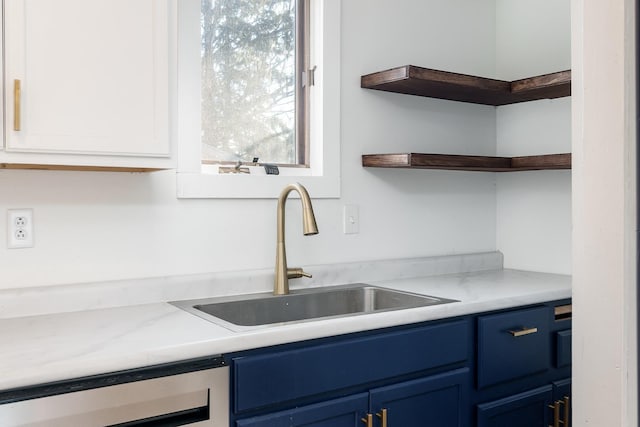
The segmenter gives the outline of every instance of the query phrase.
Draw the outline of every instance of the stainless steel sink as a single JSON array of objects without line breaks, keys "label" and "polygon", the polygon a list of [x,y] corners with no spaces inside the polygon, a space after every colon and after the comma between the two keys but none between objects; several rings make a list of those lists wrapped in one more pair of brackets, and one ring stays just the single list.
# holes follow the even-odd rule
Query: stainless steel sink
[{"label": "stainless steel sink", "polygon": [[174,302],[172,304],[191,313],[232,330],[239,331],[262,327],[309,321],[326,318],[351,316],[379,312],[429,306],[454,302],[454,300],[410,293],[362,284],[307,289],[286,295],[276,296],[264,293],[230,297]]}]

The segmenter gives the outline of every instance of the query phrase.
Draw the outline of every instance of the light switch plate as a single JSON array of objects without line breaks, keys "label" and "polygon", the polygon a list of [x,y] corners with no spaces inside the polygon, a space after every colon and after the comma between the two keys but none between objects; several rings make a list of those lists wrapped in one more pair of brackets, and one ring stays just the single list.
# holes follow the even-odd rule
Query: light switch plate
[{"label": "light switch plate", "polygon": [[359,233],[359,210],[358,205],[344,205],[344,234],[355,234]]}]

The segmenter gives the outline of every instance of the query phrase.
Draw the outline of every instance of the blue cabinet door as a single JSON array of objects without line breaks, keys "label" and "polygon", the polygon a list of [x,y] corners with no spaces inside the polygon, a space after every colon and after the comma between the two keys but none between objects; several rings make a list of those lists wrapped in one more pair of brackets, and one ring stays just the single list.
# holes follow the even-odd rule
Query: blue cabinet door
[{"label": "blue cabinet door", "polygon": [[243,419],[236,422],[236,427],[358,427],[365,425],[360,421],[368,411],[369,393],[361,393],[355,395],[291,409],[266,415]]},{"label": "blue cabinet door", "polygon": [[465,427],[469,425],[468,414],[468,391],[470,387],[470,377],[468,367],[454,371],[371,390],[371,413],[383,415],[383,410],[386,410],[387,422],[388,426],[415,427]]},{"label": "blue cabinet door", "polygon": [[571,378],[553,382],[553,404],[558,406],[558,416],[561,422],[560,424],[564,427],[571,427]]},{"label": "blue cabinet door", "polygon": [[511,396],[495,401],[478,405],[478,427],[548,427],[553,414],[549,407],[552,403],[553,391],[552,384],[532,390]]},{"label": "blue cabinet door", "polygon": [[571,395],[571,378],[553,382],[553,390],[554,400],[560,400],[565,398],[569,398]]}]

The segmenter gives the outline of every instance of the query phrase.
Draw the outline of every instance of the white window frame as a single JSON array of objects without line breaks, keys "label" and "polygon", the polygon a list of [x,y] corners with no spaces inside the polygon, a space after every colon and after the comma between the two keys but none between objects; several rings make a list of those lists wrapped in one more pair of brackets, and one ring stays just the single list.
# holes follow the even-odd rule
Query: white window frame
[{"label": "white window frame", "polygon": [[178,111],[177,130],[178,144],[177,198],[277,198],[283,187],[293,182],[299,182],[306,187],[313,198],[340,198],[340,20],[341,0],[311,0],[311,65],[316,65],[315,84],[311,89],[310,118],[310,168],[280,167],[280,175],[266,175],[262,167],[253,167],[252,175],[204,173],[201,161],[200,112],[200,0],[180,0],[179,5],[178,73]]}]

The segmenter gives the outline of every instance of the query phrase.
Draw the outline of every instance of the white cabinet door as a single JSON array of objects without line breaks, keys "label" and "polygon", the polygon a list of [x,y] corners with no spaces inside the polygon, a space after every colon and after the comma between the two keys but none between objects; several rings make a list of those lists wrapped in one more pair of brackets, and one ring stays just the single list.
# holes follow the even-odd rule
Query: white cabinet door
[{"label": "white cabinet door", "polygon": [[[6,130],[5,150],[9,153],[58,153],[88,155],[166,157],[170,155],[170,131],[169,118],[170,71],[169,56],[171,43],[169,34],[170,0],[6,0],[5,4]],[[21,88],[19,99],[14,99],[14,88],[18,81]],[[14,121],[19,116],[19,127]]]}]

